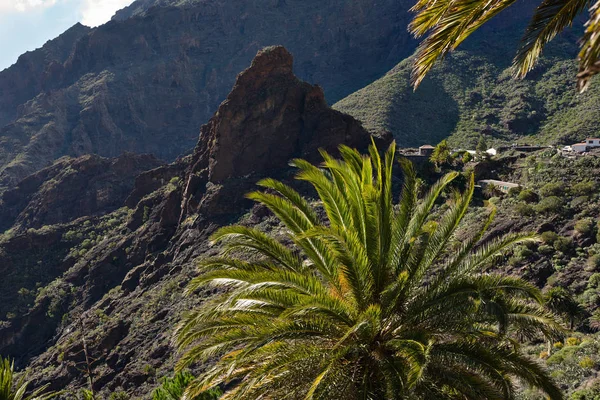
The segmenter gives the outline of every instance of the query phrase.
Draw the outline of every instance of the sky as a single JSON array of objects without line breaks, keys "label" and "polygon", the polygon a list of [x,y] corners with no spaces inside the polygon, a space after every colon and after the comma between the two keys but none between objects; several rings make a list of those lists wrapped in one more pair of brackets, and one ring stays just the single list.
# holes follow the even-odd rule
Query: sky
[{"label": "sky", "polygon": [[79,21],[85,25],[92,27],[100,25],[108,21],[116,11],[130,4],[134,0],[0,0],[0,71],[15,63],[20,54],[40,47],[47,41],[54,38]]}]

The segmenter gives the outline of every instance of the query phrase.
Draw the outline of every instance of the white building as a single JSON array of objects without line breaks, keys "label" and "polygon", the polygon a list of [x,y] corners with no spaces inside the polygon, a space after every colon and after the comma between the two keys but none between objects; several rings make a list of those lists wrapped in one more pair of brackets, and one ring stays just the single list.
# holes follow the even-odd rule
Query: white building
[{"label": "white building", "polygon": [[587,149],[587,143],[583,142],[584,143],[579,143],[573,144],[570,146],[571,150],[577,152],[585,152]]},{"label": "white building", "polygon": [[589,138],[585,140],[587,141],[586,142],[589,147],[600,147],[600,139],[598,138]]},{"label": "white building", "polygon": [[579,153],[585,152],[592,148],[595,148],[600,147],[600,139],[598,138],[588,138],[584,142],[573,144],[570,146],[571,150],[577,152],[581,152]]}]

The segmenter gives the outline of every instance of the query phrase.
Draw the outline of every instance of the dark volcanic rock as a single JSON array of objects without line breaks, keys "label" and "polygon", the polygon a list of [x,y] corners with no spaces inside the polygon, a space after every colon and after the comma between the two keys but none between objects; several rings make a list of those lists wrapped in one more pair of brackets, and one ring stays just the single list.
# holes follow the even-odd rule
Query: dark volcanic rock
[{"label": "dark volcanic rock", "polygon": [[[292,158],[305,158],[316,162],[319,157],[318,149],[322,148],[330,152],[335,152],[338,145],[343,144],[358,148],[366,148],[370,140],[370,136],[355,119],[331,109],[327,105],[321,88],[301,81],[293,75],[293,56],[284,48],[280,46],[265,49],[259,52],[249,68],[240,74],[233,89],[211,120],[201,128],[200,139],[192,157],[192,166],[185,192],[185,200],[188,206],[187,212],[197,212],[196,208],[200,203],[198,198],[206,192],[206,181],[217,185],[225,180],[250,175],[279,174]],[[223,201],[214,199],[213,203]]]},{"label": "dark volcanic rock", "polygon": [[[197,140],[197,128],[208,120],[228,93],[238,72],[245,68],[259,49],[268,45],[286,45],[296,56],[295,68],[299,76],[322,85],[331,102],[337,100],[376,79],[414,50],[414,43],[406,29],[410,16],[407,10],[411,4],[395,0],[383,0],[374,4],[371,0],[243,1],[206,0],[190,2],[186,6],[155,7],[136,17],[119,19],[92,30],[78,26],[54,57],[44,57],[49,51],[48,46],[24,56],[15,65],[0,73],[0,189],[9,187],[63,155],[76,156],[93,153],[112,158],[126,151],[153,154],[170,161],[192,148]],[[180,4],[186,1],[161,1],[160,4]]]},{"label": "dark volcanic rock", "polygon": [[[4,126],[16,117],[20,111],[18,106],[33,98],[41,92],[51,89],[57,77],[60,77],[63,70],[63,65],[71,53],[77,40],[90,31],[89,27],[77,23],[55,39],[49,41],[40,49],[28,52],[20,56],[16,64],[0,72],[0,126]],[[1,138],[7,142],[14,138]]]},{"label": "dark volcanic rock", "polygon": [[0,233],[16,224],[22,228],[39,228],[46,225],[68,222],[80,217],[108,213],[121,206],[131,191],[136,176],[142,172],[162,164],[154,157],[149,155],[137,155],[129,153],[114,159],[108,159],[93,155],[82,156],[76,159],[67,159],[61,160],[21,181],[15,188],[5,192],[0,197]]},{"label": "dark volcanic rock", "polygon": [[[259,52],[249,68],[240,74],[232,91],[209,123],[203,127],[194,153],[169,165],[152,169],[139,175],[126,202],[130,206],[99,217],[83,217],[64,225],[55,225],[38,230],[31,229],[0,241],[0,274],[3,264],[13,273],[9,280],[0,281],[0,295],[5,295],[7,302],[0,304],[0,353],[16,358],[20,367],[29,366],[35,385],[49,383],[53,389],[76,389],[87,385],[81,370],[83,339],[88,345],[94,364],[95,388],[103,399],[115,391],[125,390],[134,398],[146,398],[158,382],[147,373],[155,367],[157,376],[170,375],[178,355],[172,346],[173,330],[182,314],[202,302],[203,296],[183,297],[184,288],[195,273],[196,259],[216,254],[218,248],[210,244],[208,237],[217,227],[238,221],[257,225],[268,219],[269,213],[259,207],[252,208],[243,196],[263,176],[273,176],[289,180],[292,171],[287,164],[295,156],[317,161],[319,147],[333,152],[340,143],[365,149],[371,138],[357,121],[327,107],[321,88],[298,80],[292,72],[292,57],[283,47],[272,47]],[[41,277],[38,294],[35,280],[27,276]],[[23,193],[35,193],[36,183]],[[9,312],[13,314],[9,320],[1,320]],[[240,220],[247,211],[250,218]],[[18,272],[24,265],[26,274]]]}]

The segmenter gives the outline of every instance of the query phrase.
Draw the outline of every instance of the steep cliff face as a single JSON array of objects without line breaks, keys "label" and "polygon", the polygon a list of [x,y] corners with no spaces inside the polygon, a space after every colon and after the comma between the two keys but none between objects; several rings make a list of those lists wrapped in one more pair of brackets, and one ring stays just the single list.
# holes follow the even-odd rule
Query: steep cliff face
[{"label": "steep cliff face", "polygon": [[322,85],[332,102],[374,80],[413,50],[413,44],[406,30],[408,4],[392,0],[382,0],[375,8],[370,0],[356,0],[341,2],[333,0],[283,1],[259,0],[251,2],[212,0],[172,6],[153,7],[138,16],[112,21],[88,32],[78,25],[70,37],[74,43],[64,40],[63,51],[51,61],[41,63],[28,60],[42,58],[44,49],[31,53],[14,66],[0,73],[0,146],[0,189],[9,187],[63,155],[78,156],[91,153],[113,157],[124,151],[153,154],[170,161],[194,146],[197,127],[206,122],[229,91],[237,73],[246,66],[258,49],[268,45],[285,44],[296,56],[295,68],[299,76]]},{"label": "steep cliff face", "polygon": [[194,152],[184,196],[184,210],[188,213],[196,212],[201,203],[207,181],[216,184],[253,174],[266,174],[279,175],[287,166],[288,161],[294,158],[306,158],[313,161],[317,158],[319,147],[334,153],[339,144],[345,144],[352,147],[367,148],[369,136],[357,121],[327,106],[322,89],[299,80],[292,72],[293,59],[290,53],[282,47],[271,47],[259,52],[248,69],[240,74],[232,91],[221,105],[213,118],[201,128],[200,140]]},{"label": "steep cliff face", "polygon": [[[362,148],[370,142],[370,136],[357,121],[327,107],[321,88],[298,80],[292,72],[293,59],[283,47],[271,47],[259,52],[249,68],[240,74],[233,89],[208,124],[202,127],[196,148],[192,154],[173,163],[144,172],[137,177],[124,207],[107,214],[25,231],[0,239],[0,266],[8,265],[12,272],[17,265],[26,267],[26,274],[13,274],[10,281],[0,280],[0,294],[6,300],[0,307],[0,353],[15,357],[20,365],[29,367],[36,384],[50,383],[54,389],[75,389],[84,386],[82,346],[84,338],[95,361],[93,367],[94,387],[103,398],[116,391],[125,391],[134,398],[145,398],[157,383],[156,376],[170,375],[177,356],[171,342],[173,329],[183,312],[198,304],[203,296],[183,297],[183,289],[195,272],[195,259],[216,253],[218,249],[209,244],[208,237],[218,226],[237,221],[247,224],[261,224],[267,230],[275,229],[264,210],[251,205],[243,196],[263,176],[276,176],[288,181],[292,172],[288,166],[289,158],[300,157],[316,160],[318,147],[333,151],[341,143]],[[38,292],[34,281],[25,277],[44,271],[42,287]],[[45,261],[43,268],[35,261],[41,256]],[[376,138],[385,143],[389,138]]]},{"label": "steep cliff face", "polygon": [[[19,112],[19,107],[43,91],[51,90],[55,84],[56,78],[60,76],[64,63],[70,55],[77,40],[90,31],[90,28],[77,23],[55,39],[49,41],[40,49],[22,54],[14,65],[0,72],[0,126],[4,126],[16,118]],[[3,141],[9,138],[0,137]]]}]

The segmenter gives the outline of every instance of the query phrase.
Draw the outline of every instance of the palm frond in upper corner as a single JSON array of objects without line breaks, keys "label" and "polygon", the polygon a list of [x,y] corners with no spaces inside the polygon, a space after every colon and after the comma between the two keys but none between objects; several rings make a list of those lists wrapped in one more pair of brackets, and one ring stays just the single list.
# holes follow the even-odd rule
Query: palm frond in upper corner
[{"label": "palm frond in upper corner", "polygon": [[521,45],[515,57],[513,65],[517,77],[522,78],[534,67],[539,57],[544,46],[567,27],[571,26],[574,20],[589,4],[589,0],[544,0],[537,9],[528,26],[521,42]]},{"label": "palm frond in upper corner", "polygon": [[[409,26],[409,30],[416,38],[426,36],[417,49],[410,82],[416,89],[437,61],[453,50],[472,33],[496,15],[513,4],[516,0],[418,0],[411,10],[416,14]],[[567,27],[571,26],[579,14],[591,5],[589,0],[542,0],[530,22],[521,42],[520,47],[513,61],[514,75],[522,79],[535,65],[540,56],[544,46]],[[586,24],[586,31],[582,39],[579,57],[580,67],[577,78],[578,90],[583,91],[588,87],[590,78],[600,71],[600,0],[589,8],[590,17]]]},{"label": "palm frond in upper corner", "polygon": [[442,58],[449,52],[453,50],[476,30],[500,12],[513,4],[515,0],[443,0],[439,2],[431,2],[418,3],[412,10],[417,12],[408,29],[417,37],[430,33],[418,47],[411,77],[411,82],[415,88],[419,85],[438,59]]},{"label": "palm frond in upper corner", "polygon": [[581,92],[585,91],[588,87],[590,78],[600,71],[600,63],[599,59],[600,55],[600,1],[597,1],[590,9],[590,18],[586,23],[586,30],[583,38],[579,55],[579,72],[577,76],[577,83],[578,87]]}]

